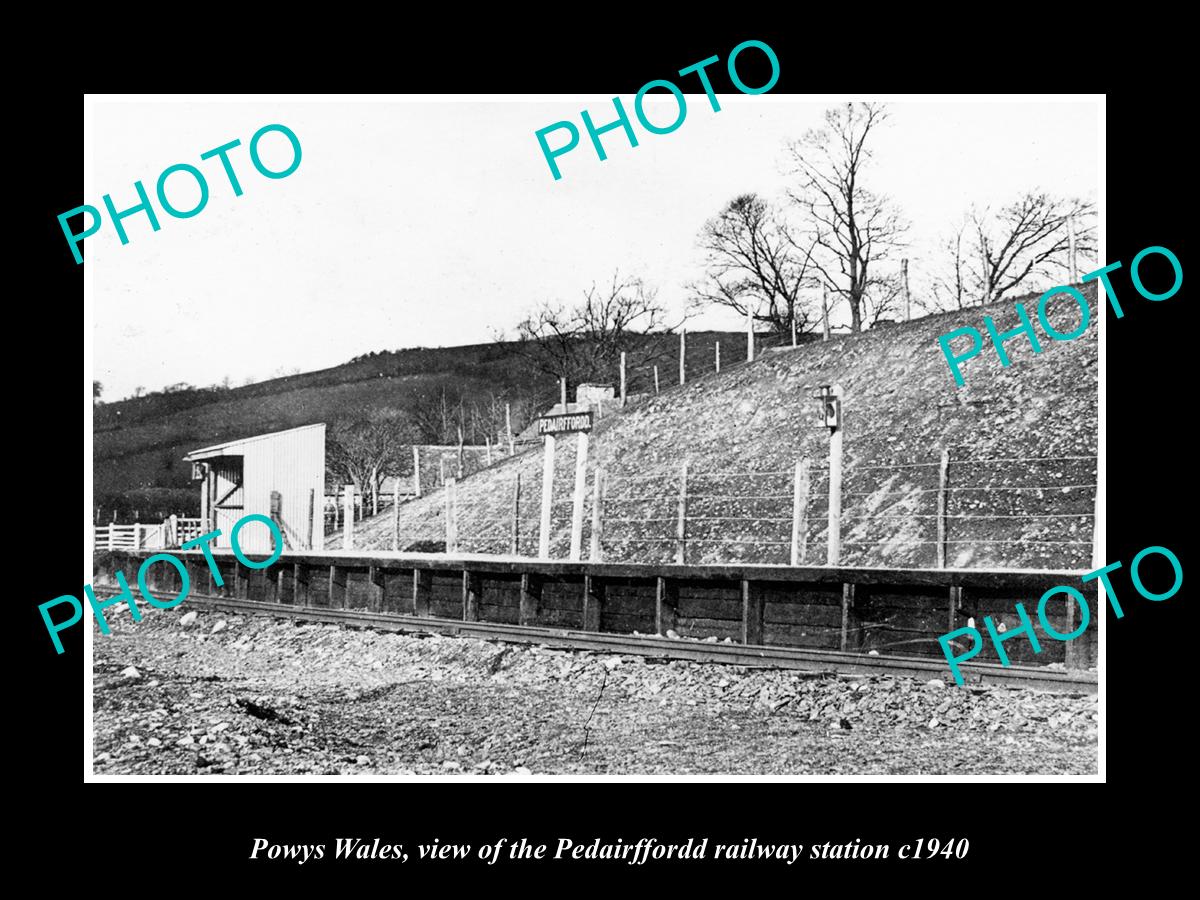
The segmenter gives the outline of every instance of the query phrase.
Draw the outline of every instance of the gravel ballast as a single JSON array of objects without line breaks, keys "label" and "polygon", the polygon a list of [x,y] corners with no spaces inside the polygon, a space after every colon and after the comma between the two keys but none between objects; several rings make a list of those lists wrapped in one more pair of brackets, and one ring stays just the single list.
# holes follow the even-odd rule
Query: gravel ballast
[{"label": "gravel ballast", "polygon": [[849,677],[560,650],[455,637],[404,635],[202,611],[183,625],[184,610],[148,614],[140,624],[113,615],[111,636],[94,636],[94,761],[96,774],[606,774],[1095,774],[1097,763],[1097,696],[998,687],[955,687],[950,680],[925,682],[891,676]]}]

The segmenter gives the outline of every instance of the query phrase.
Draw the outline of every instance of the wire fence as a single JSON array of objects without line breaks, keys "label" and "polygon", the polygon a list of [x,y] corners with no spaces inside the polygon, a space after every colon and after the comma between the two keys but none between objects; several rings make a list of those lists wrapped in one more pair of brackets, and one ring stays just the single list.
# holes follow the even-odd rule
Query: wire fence
[{"label": "wire fence", "polygon": [[[923,460],[845,460],[834,541],[830,541],[830,467],[825,461],[768,469],[696,471],[681,465],[650,473],[587,470],[581,495],[573,465],[558,466],[552,485],[547,543],[549,557],[656,563],[833,564],[920,567],[1016,566],[1027,567],[1083,567],[1091,561],[1095,519],[1096,459],[1091,455],[972,457],[958,451]],[[455,518],[455,549],[462,552],[543,556],[541,481],[514,492],[508,509],[485,503],[446,512]]]}]

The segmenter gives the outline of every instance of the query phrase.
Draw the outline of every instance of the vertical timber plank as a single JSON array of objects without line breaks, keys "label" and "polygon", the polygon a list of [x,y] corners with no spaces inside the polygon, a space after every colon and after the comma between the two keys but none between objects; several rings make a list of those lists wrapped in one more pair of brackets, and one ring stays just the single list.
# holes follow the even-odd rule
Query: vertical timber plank
[{"label": "vertical timber plank", "polygon": [[299,606],[311,606],[311,599],[309,593],[309,581],[307,568],[300,562],[295,562],[293,566],[293,603]]},{"label": "vertical timber plank", "polygon": [[602,623],[605,594],[605,584],[602,578],[590,575],[585,575],[584,580],[583,609],[583,629],[587,631],[600,632]]},{"label": "vertical timber plank", "polygon": [[678,601],[678,586],[676,582],[670,579],[659,576],[656,581],[656,598],[655,613],[656,633],[665,636],[669,630],[675,630],[676,624]]},{"label": "vertical timber plank", "polygon": [[346,608],[347,598],[346,584],[347,569],[331,564],[329,576],[328,602],[330,608]]},{"label": "vertical timber plank", "polygon": [[960,586],[951,586],[949,589],[949,601],[948,630],[953,631],[957,629],[957,614],[962,605],[962,600],[963,588]]},{"label": "vertical timber plank", "polygon": [[413,572],[413,614],[417,616],[428,617],[430,613],[430,603],[432,588],[432,572],[414,567]]},{"label": "vertical timber plank", "polygon": [[848,648],[848,638],[850,610],[854,607],[855,593],[855,585],[847,582],[843,587],[842,610],[840,637],[840,649],[845,652]]},{"label": "vertical timber plank", "polygon": [[463,606],[463,620],[470,622],[479,621],[479,606],[481,601],[482,581],[480,574],[464,570],[462,576]]},{"label": "vertical timber plank", "polygon": [[522,574],[520,598],[519,625],[536,625],[540,604],[542,587],[540,578],[536,575],[527,572]]},{"label": "vertical timber plank", "polygon": [[369,579],[371,586],[371,595],[368,608],[373,611],[383,612],[385,608],[386,598],[386,570],[376,565],[370,565],[369,570]]},{"label": "vertical timber plank", "polygon": [[743,612],[742,631],[742,643],[747,644],[762,645],[764,638],[764,625],[765,595],[761,590],[757,590],[751,581],[743,579],[741,583]]}]

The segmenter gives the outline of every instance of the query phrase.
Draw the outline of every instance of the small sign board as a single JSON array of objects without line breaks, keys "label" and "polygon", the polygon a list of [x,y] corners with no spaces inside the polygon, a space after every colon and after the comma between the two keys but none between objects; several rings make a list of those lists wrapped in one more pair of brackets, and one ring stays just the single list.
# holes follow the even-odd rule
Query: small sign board
[{"label": "small sign board", "polygon": [[193,481],[198,481],[203,480],[207,477],[208,471],[208,463],[201,461],[192,461],[192,472],[191,477]]},{"label": "small sign board", "polygon": [[840,427],[841,400],[832,394],[824,397],[824,411],[825,425],[833,430]]},{"label": "small sign board", "polygon": [[568,433],[587,432],[591,430],[593,425],[592,412],[590,411],[540,417],[538,421],[537,432],[539,436]]},{"label": "small sign board", "polygon": [[841,427],[841,400],[833,391],[831,385],[822,385],[819,392],[812,396],[821,402],[824,424],[832,430],[836,430]]}]

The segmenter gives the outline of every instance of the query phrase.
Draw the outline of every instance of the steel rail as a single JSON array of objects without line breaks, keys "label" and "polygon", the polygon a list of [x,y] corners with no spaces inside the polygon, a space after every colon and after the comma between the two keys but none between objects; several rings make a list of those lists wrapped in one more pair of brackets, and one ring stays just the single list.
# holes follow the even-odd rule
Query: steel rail
[{"label": "steel rail", "polygon": [[[555,628],[378,612],[361,609],[341,609],[304,606],[191,594],[187,603],[202,608],[396,632],[451,634],[516,643],[543,644],[557,648],[632,655],[655,659],[675,659],[709,663],[802,670],[832,675],[888,675],[947,680],[948,668],[942,660],[905,656],[874,657],[857,653],[735,643],[718,643],[661,637],[585,631],[573,628]],[[1097,675],[1032,667],[967,663],[961,666],[966,683],[1086,693],[1098,692]]]}]

